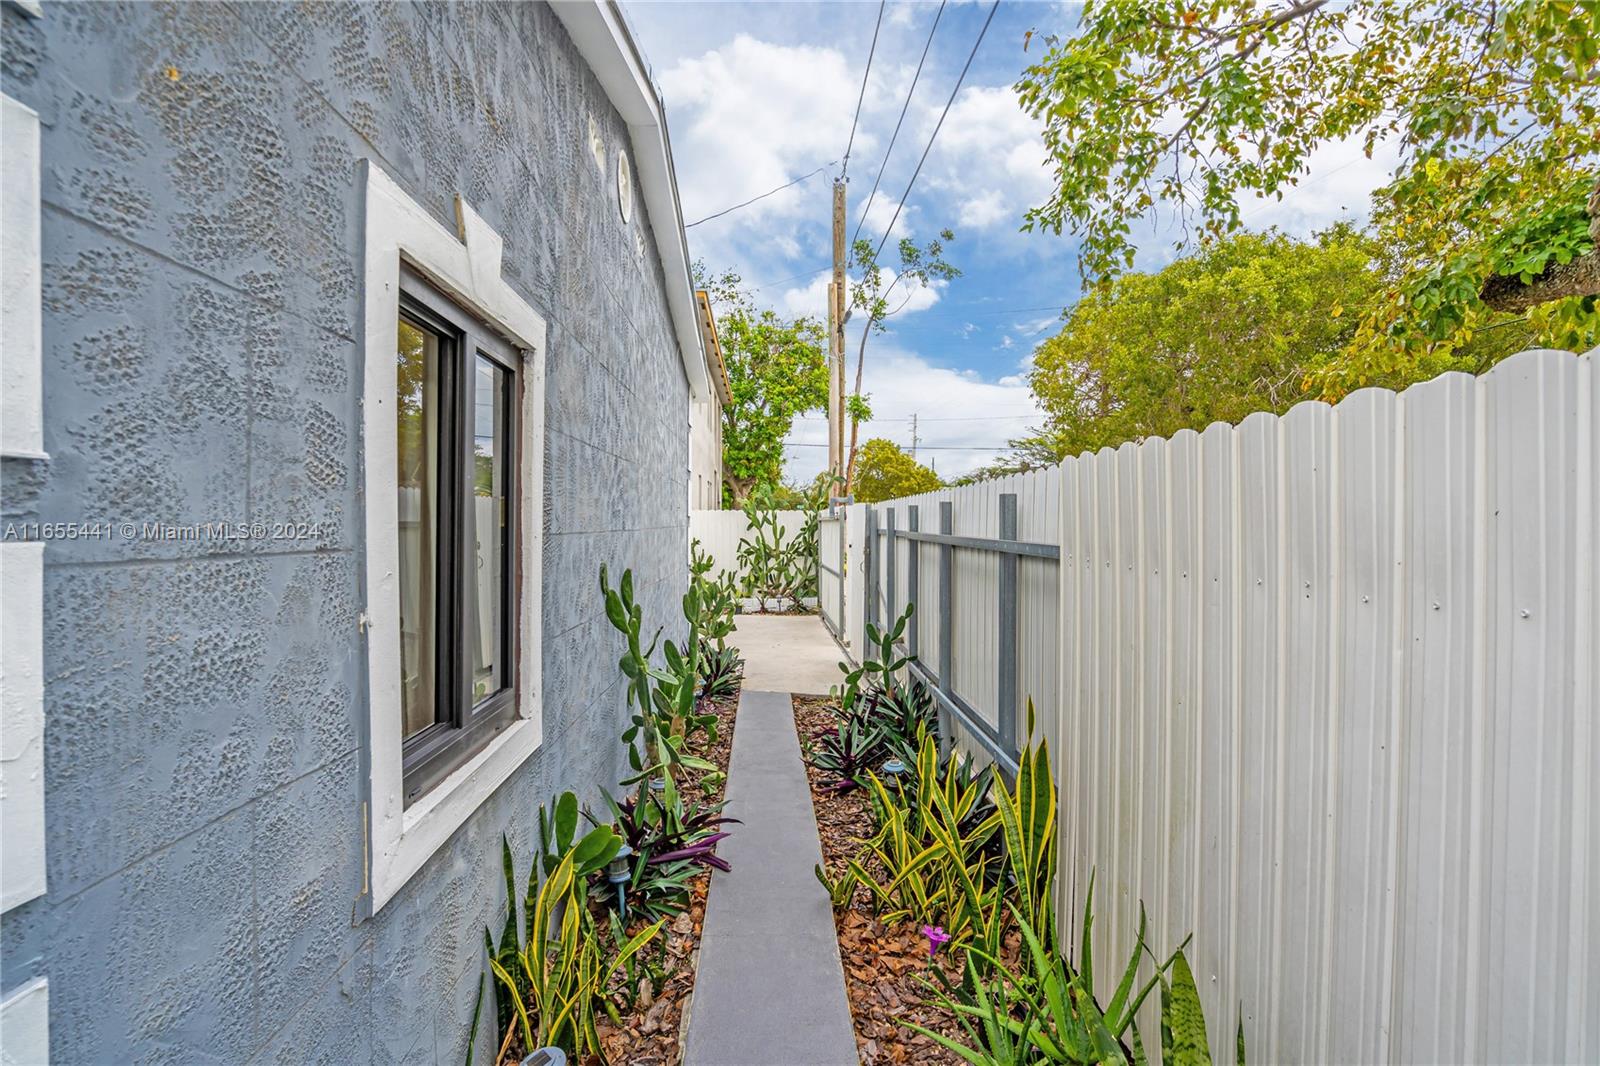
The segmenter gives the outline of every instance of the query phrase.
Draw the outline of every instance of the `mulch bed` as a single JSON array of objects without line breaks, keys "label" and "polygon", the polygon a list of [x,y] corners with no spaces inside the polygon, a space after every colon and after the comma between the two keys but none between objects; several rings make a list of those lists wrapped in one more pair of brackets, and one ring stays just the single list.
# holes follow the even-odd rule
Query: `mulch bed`
[{"label": "mulch bed", "polygon": [[[635,1010],[622,1012],[620,1027],[603,1014],[597,1019],[597,1032],[608,1061],[631,1066],[674,1066],[681,1062],[685,1009],[693,993],[700,938],[710,877],[709,870],[692,882],[690,907],[668,922],[656,944],[646,949],[647,954],[665,953],[660,956],[667,976],[653,992],[647,985],[640,991]],[[730,697],[701,703],[701,711],[713,710],[718,718],[718,742],[701,754],[716,765],[723,776],[707,797],[700,784],[710,772],[683,771],[679,783],[684,795],[718,801],[724,798],[738,699],[737,693]],[[627,933],[631,936],[648,923],[630,921]],[[598,1057],[588,1056],[585,1063],[599,1063]]]},{"label": "mulch bed", "polygon": [[[858,889],[849,906],[834,913],[860,1060],[869,1066],[885,1063],[918,1063],[961,1064],[962,1059],[900,1023],[910,1021],[965,1042],[954,1015],[930,1000],[923,979],[931,973],[928,944],[915,920],[888,926],[873,915],[864,889]],[[828,787],[830,777],[806,764],[826,869],[831,879],[843,873],[847,859],[860,851],[859,841],[873,833],[870,801],[862,791],[838,792]],[[814,735],[832,726],[832,699],[796,695],[793,700],[796,724],[803,750]],[[960,979],[959,955],[941,953],[937,963],[953,984]]]}]

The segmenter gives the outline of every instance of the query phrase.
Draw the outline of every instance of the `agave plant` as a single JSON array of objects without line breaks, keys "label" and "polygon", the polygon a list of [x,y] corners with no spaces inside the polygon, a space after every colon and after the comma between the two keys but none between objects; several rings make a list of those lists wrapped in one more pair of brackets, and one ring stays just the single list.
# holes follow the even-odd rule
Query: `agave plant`
[{"label": "agave plant", "polygon": [[[927,736],[917,758],[915,790],[891,789],[872,777],[872,798],[879,829],[865,844],[864,854],[847,862],[847,876],[866,887],[879,914],[889,923],[909,918],[937,923],[958,946],[976,934],[980,943],[997,945],[1001,934],[1000,881],[990,842],[1002,827],[994,811],[976,822],[971,816],[984,798],[972,778],[964,789],[947,763],[941,771],[936,742]],[[870,855],[887,874],[881,882],[870,874],[865,859]]]},{"label": "agave plant", "polygon": [[726,647],[719,648],[704,640],[701,643],[700,673],[700,697],[705,698],[726,698],[738,692],[744,663],[736,648]]}]

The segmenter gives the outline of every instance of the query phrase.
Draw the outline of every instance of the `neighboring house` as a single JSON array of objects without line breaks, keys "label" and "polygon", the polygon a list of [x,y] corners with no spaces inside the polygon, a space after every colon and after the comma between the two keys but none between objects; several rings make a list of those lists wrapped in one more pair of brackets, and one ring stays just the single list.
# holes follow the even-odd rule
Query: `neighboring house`
[{"label": "neighboring house", "polygon": [[722,449],[722,408],[731,398],[724,359],[708,293],[698,289],[695,294],[705,356],[706,372],[712,386],[704,399],[697,399],[691,403],[689,506],[691,510],[720,509],[722,505],[723,456]]},{"label": "neighboring house", "polygon": [[601,563],[633,567],[648,624],[677,629],[685,584],[687,435],[691,405],[713,404],[660,100],[614,4],[6,4],[3,16],[4,190],[3,663],[4,731],[0,1030],[5,1062],[460,1063],[484,961],[483,928],[503,920],[502,833],[527,870],[538,806],[568,786],[590,801],[624,775],[625,696],[596,578]]}]

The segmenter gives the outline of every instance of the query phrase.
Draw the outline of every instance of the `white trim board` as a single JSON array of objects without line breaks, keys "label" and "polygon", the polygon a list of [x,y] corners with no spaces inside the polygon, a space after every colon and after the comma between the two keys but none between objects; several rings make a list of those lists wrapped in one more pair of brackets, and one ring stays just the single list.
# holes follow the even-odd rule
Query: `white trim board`
[{"label": "white trim board", "polygon": [[[47,889],[44,808],[42,613],[43,543],[8,542],[0,546],[0,666],[0,880],[0,912],[43,895]],[[6,248],[0,259],[0,455],[33,459],[43,459],[40,179],[40,127],[38,113],[12,97],[0,92],[0,228]]]},{"label": "white trim board", "polygon": [[0,1066],[47,1066],[49,1060],[48,979],[37,977],[16,989],[0,1001]]},{"label": "white trim board", "polygon": [[[363,436],[367,598],[365,616],[368,674],[368,891],[371,913],[379,911],[466,819],[540,746],[542,727],[542,519],[546,321],[501,278],[502,238],[458,196],[458,234],[451,234],[378,167],[368,161],[366,171]],[[400,266],[402,258],[522,351],[521,573],[518,720],[407,810],[403,790],[398,576],[399,560],[395,375]]]},{"label": "white trim board", "polygon": [[4,235],[4,255],[0,257],[0,454],[43,459],[41,362],[42,342],[40,194],[41,190],[40,122],[36,111],[10,96],[0,92],[0,196],[0,230]]}]

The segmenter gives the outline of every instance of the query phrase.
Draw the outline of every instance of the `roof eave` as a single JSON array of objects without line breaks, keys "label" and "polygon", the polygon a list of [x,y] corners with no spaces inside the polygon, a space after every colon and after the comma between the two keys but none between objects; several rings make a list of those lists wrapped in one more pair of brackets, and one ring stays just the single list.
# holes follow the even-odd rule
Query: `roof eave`
[{"label": "roof eave", "polygon": [[665,275],[667,301],[683,367],[693,400],[707,400],[713,389],[702,344],[687,247],[663,104],[649,76],[648,69],[619,8],[612,0],[564,0],[551,5],[629,129],[634,165],[644,196],[650,227]]}]

